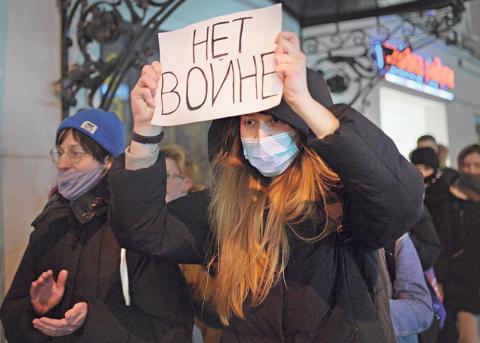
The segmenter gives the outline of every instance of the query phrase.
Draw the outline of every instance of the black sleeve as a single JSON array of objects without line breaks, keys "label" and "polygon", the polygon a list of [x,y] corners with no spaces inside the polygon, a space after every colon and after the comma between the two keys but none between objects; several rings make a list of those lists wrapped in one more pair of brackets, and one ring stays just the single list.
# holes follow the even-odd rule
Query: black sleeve
[{"label": "black sleeve", "polygon": [[[82,342],[91,343],[106,342],[145,343],[162,342],[191,342],[191,336],[193,321],[192,307],[185,283],[176,265],[127,252],[129,282],[130,306],[111,300],[107,296],[105,300],[97,300],[88,302],[88,314],[82,331]],[[117,290],[122,285],[116,284]]]},{"label": "black sleeve", "polygon": [[344,224],[352,233],[356,243],[359,248],[370,250],[382,247],[393,242],[409,229],[420,217],[422,209],[424,185],[419,173],[411,163],[401,156],[392,140],[365,117],[347,105],[331,105],[330,110],[337,116],[340,122],[340,127],[332,134],[321,139],[314,137],[310,138],[309,143],[339,176],[345,188],[344,209]]},{"label": "black sleeve", "polygon": [[436,262],[440,254],[442,247],[431,216],[426,207],[424,209],[421,219],[415,224],[414,224],[410,230],[410,237],[418,253],[423,270],[426,270],[432,267]]},{"label": "black sleeve", "polygon": [[161,153],[156,163],[151,167],[133,171],[125,170],[123,155],[117,158],[114,162],[110,172],[110,179],[112,207],[111,224],[117,238],[122,246],[130,250],[153,256],[165,258],[178,263],[184,263],[199,264],[204,262],[207,237],[209,233],[207,214],[208,210],[208,197],[205,191],[192,193],[169,203],[167,208],[165,201],[166,181],[165,160]]},{"label": "black sleeve", "polygon": [[[39,317],[31,305],[29,292],[32,282],[39,276],[34,273],[34,266],[35,260],[32,255],[35,250],[33,235],[32,234],[28,245],[13,280],[9,290],[6,295],[0,310],[0,316],[8,342],[13,343],[40,343],[47,342],[51,337],[45,335],[38,330],[34,328],[32,322],[35,318]],[[44,316],[54,317],[55,309]]]}]

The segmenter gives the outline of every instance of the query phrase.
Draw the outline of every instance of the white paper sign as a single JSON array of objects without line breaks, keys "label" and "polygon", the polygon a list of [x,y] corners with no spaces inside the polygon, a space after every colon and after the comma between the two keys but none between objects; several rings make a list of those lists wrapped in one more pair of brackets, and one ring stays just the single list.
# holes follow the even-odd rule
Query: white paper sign
[{"label": "white paper sign", "polygon": [[156,106],[151,124],[162,126],[170,126],[214,119],[261,111],[278,105],[282,97],[283,85],[275,73],[274,52],[275,48],[274,39],[281,29],[282,13],[280,4],[256,10],[245,11],[219,17],[193,24],[179,30],[158,34],[161,62],[163,67],[162,86],[157,89],[155,100]]}]

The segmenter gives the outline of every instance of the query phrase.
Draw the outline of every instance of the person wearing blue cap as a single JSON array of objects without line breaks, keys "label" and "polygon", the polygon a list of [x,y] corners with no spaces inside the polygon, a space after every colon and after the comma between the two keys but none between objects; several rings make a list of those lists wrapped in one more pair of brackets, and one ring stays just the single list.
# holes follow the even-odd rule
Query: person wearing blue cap
[{"label": "person wearing blue cap", "polygon": [[152,259],[120,248],[111,229],[108,212],[110,202],[108,175],[113,159],[124,151],[124,125],[114,113],[95,109],[85,109],[63,120],[57,130],[55,148],[50,152],[58,170],[57,182],[43,211],[32,223],[34,229],[20,265],[0,310],[0,315],[8,342],[13,343],[64,342],[190,342],[193,316],[187,287],[176,264]]}]

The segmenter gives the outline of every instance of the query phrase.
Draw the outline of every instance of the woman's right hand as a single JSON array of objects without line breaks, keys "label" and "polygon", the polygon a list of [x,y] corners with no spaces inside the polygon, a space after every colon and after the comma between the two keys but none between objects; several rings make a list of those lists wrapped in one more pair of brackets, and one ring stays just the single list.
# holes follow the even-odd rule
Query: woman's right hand
[{"label": "woman's right hand", "polygon": [[155,100],[154,100],[157,88],[161,87],[162,66],[159,61],[154,61],[152,64],[143,66],[141,76],[137,82],[130,95],[132,112],[134,121],[133,130],[138,134],[146,136],[158,135],[162,128],[152,125],[151,122],[155,107]]}]

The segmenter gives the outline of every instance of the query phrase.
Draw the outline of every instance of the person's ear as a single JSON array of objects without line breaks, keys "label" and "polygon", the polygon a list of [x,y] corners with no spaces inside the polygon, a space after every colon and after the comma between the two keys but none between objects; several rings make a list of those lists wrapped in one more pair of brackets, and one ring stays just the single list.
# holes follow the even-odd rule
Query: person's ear
[{"label": "person's ear", "polygon": [[113,162],[113,158],[112,156],[108,156],[106,157],[105,158],[103,164],[104,171],[108,171],[111,167]]},{"label": "person's ear", "polygon": [[183,180],[183,181],[181,189],[184,194],[185,192],[185,194],[189,192],[193,185],[193,180],[191,178],[187,177]]}]

